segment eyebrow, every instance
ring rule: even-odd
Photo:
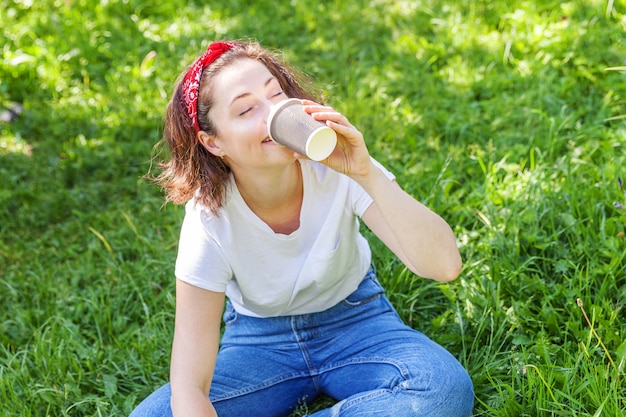
[[[239,99],[243,98],[251,94],[250,92],[245,92],[235,97],[231,100],[230,105],[231,105],[236,101]],[[278,81],[276,77],[272,76],[264,83],[264,87],[266,87],[274,80]]]

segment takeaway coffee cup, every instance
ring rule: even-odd
[[[306,113],[298,99],[286,99],[273,106],[268,117],[268,125],[269,135],[272,140],[297,152],[313,160],[318,161],[325,159],[330,155],[336,146],[337,138],[335,131],[330,128],[324,123],[316,120]]]

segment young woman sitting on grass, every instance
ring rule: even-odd
[[[451,227],[440,217],[403,191],[390,172],[370,157],[362,135],[343,114],[322,103],[276,55],[253,42],[216,42],[181,76],[167,109],[164,135],[172,152],[159,179],[170,201],[186,205],[176,264],[176,316],[169,382],[143,401],[131,416],[153,416],[286,417],[302,404],[323,394],[339,401],[331,408],[317,412],[312,416],[391,416],[470,417],[473,404],[473,387],[468,374],[451,354],[418,331],[404,325],[384,294],[371,262],[371,249],[359,230],[359,218],[415,275],[443,282],[457,278],[462,264]],[[272,105],[287,98],[300,98],[307,113],[332,128],[338,135],[337,147],[327,159],[315,163],[268,139],[267,117]],[[220,342],[221,316],[226,326]]]

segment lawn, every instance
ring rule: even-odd
[[[618,179],[626,180],[626,3],[622,0],[465,0],[239,1],[0,0],[0,111],[0,390],[1,416],[123,416],[155,388],[167,381],[174,309],[174,263],[183,208],[163,203],[163,193],[144,176],[156,169],[154,146],[161,137],[163,112],[176,77],[212,40],[250,38],[284,52],[285,57],[313,79],[332,105],[344,112],[366,137],[371,154],[396,174],[400,184],[410,193],[446,218],[456,233],[464,261],[461,277],[449,285],[425,281],[409,273],[368,231],[378,270],[388,295],[406,321],[449,349],[467,368],[475,384],[475,416],[617,416],[626,415],[626,313],[626,195]],[[328,398],[309,406],[309,412],[333,402]],[[293,414],[304,415],[306,406]]]

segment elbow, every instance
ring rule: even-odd
[[[463,269],[463,259],[461,259],[461,254],[457,253],[457,255],[454,260],[454,261],[451,262],[450,271],[447,282],[453,281],[458,278],[461,273]]]
[[[460,275],[462,268],[462,261],[460,256],[438,263],[437,267],[429,270],[422,268],[408,267],[415,274],[421,277],[444,283],[454,281]]]
[[[420,277],[444,283],[453,281],[460,276],[463,266],[463,262],[460,254],[456,246],[452,250],[448,248],[441,250],[432,251],[428,253],[421,253],[421,256],[417,256],[413,259],[403,259],[405,266],[415,274]]]
[[[462,270],[463,265],[461,257],[457,252],[456,256],[449,260],[446,266],[442,271],[439,281],[442,282],[450,282],[455,280],[460,274]]]
[[[442,275],[439,280],[441,282],[451,282],[458,278],[458,275],[459,277],[461,271],[461,267],[457,267],[459,268],[451,268],[445,272],[446,273]]]

